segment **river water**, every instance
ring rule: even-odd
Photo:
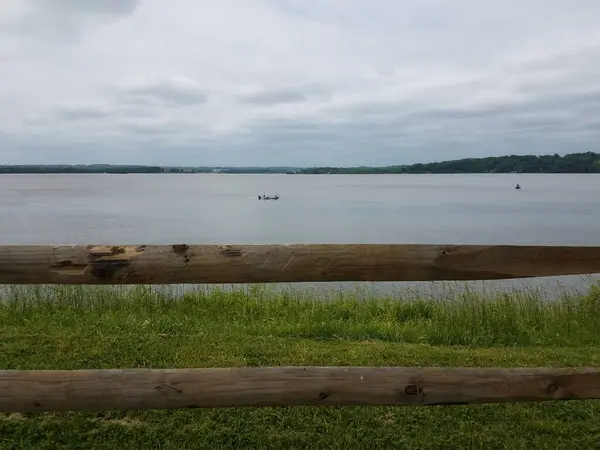
[[[189,174],[111,175],[69,174],[65,175],[0,175],[0,244],[206,244],[351,243],[464,244],[600,245],[600,175],[582,174],[380,175],[257,175]],[[517,285],[553,287],[557,283],[568,288],[585,289],[596,277],[563,277],[550,279],[519,281]],[[261,193],[281,195],[278,201],[259,201],[257,197]],[[502,288],[512,286],[515,282],[489,282],[493,286]],[[384,283],[372,285],[378,290],[397,284]],[[523,187],[520,191],[513,188],[517,183]]]

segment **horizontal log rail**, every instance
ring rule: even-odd
[[[600,368],[577,369],[540,368],[536,369],[457,368],[275,367],[258,368],[82,370],[69,371],[64,370],[0,371],[0,412],[75,411],[126,410],[225,407],[322,405],[397,405],[420,406],[520,402],[600,398]]]
[[[118,284],[239,283],[362,281],[403,281],[486,280],[600,273],[600,247],[530,246],[393,245],[191,245],[179,244],[175,245],[53,246],[0,246],[0,284]]]

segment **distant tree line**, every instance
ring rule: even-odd
[[[562,156],[557,154],[540,156],[534,155],[513,155],[497,157],[472,158],[431,163],[400,166],[372,167],[323,167],[303,169],[298,173],[307,174],[428,174],[479,173],[600,173],[600,154],[590,152],[569,154]]]
[[[0,173],[11,174],[46,174],[69,173],[86,173],[90,174],[97,173],[125,174],[130,173],[161,173],[165,171],[159,166],[140,166],[96,165],[11,165],[0,166]]]
[[[399,165],[380,167],[361,166],[357,167],[317,167],[304,169],[289,167],[175,167],[132,165],[107,165],[103,164],[85,165],[8,165],[0,166],[0,174],[96,173],[124,174],[133,173],[208,173],[212,172],[225,173],[278,173],[301,174],[425,174],[482,173],[600,173],[600,154],[590,152],[569,154],[562,156],[557,154],[541,156],[533,155],[513,155],[497,157],[472,158],[423,164]]]
[[[200,173],[227,173],[231,174],[240,173],[263,173],[267,174],[296,172],[298,169],[283,167],[176,167],[154,166],[132,165],[115,165],[95,164],[93,165],[0,165],[0,174],[55,174],[66,173],[89,174],[103,173],[112,174],[129,174],[144,173],[148,174],[163,173],[175,173],[179,174]]]

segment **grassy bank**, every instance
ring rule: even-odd
[[[147,288],[122,289],[61,287],[9,288],[0,302],[0,369],[152,367],[206,367],[288,365],[521,366],[594,366],[600,363],[600,289],[594,289],[586,296],[565,296],[551,303],[536,293],[522,291],[488,298],[472,292],[456,293],[441,300],[384,298],[346,293],[323,300],[296,290],[276,292],[264,287],[228,292],[215,290],[176,295]],[[283,408],[131,412],[10,415],[0,416],[0,448],[113,448],[125,445],[131,448],[229,448],[234,447],[283,448],[590,448],[600,446],[599,401],[419,408]]]

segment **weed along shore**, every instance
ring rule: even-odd
[[[492,295],[461,291],[445,299],[384,297],[375,293],[371,298],[348,291],[327,299],[300,290],[272,289],[259,285],[246,289],[219,290],[215,289],[181,293],[142,286],[8,286],[0,295],[0,370],[55,369],[179,368],[299,366],[510,367],[594,367],[600,364],[600,288],[594,287],[585,295],[567,294],[549,303],[542,294],[525,290]],[[600,431],[597,426],[600,402],[593,400],[578,401],[426,407],[311,407],[194,409],[88,413],[13,413],[0,415],[0,448],[235,448],[594,448],[600,443]]]

